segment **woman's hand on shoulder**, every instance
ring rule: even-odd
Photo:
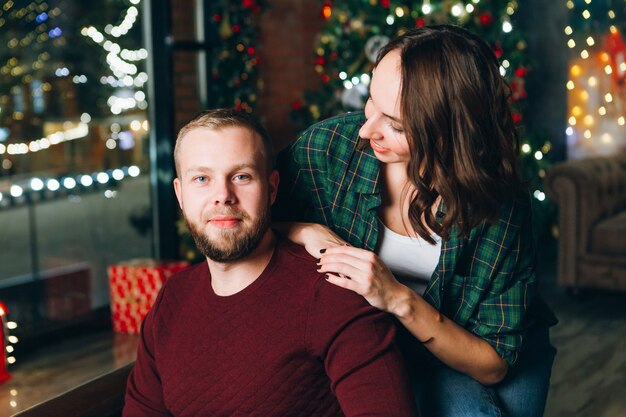
[[[289,222],[272,223],[272,227],[284,234],[290,240],[300,245],[304,246],[308,253],[315,258],[319,258],[322,249],[346,245],[348,244],[328,227],[324,225],[315,223]]]
[[[318,272],[326,273],[328,281],[336,285],[353,291],[363,296],[369,304],[381,310],[396,314],[396,309],[405,299],[412,291],[397,281],[391,272],[384,263],[374,252],[348,246],[326,248],[320,259]]]

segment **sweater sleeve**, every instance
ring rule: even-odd
[[[153,331],[154,327],[155,317],[158,313],[158,308],[163,297],[163,288],[153,306],[142,323],[141,332],[137,355],[137,359],[128,379],[123,412],[123,417],[143,417],[172,416],[165,407],[161,382],[154,355],[155,339]]]
[[[343,411],[347,417],[358,416],[388,416],[400,417],[416,415],[415,406],[409,387],[407,375],[401,355],[395,343],[395,329],[388,315],[372,307],[359,295],[320,280],[318,284],[313,298],[307,323],[307,343],[313,355],[322,359],[331,383],[331,390],[337,398]]]

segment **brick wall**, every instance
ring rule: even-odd
[[[321,15],[322,2],[318,0],[268,0],[268,7],[261,16],[260,23],[261,34],[258,44],[258,49],[261,60],[260,70],[261,89],[255,111],[262,117],[278,151],[297,136],[297,129],[290,120],[289,115],[292,103],[302,98],[303,91],[316,89],[319,85],[319,75],[314,71],[315,61],[314,50],[317,36],[323,22]],[[191,117],[199,111],[202,105],[196,93],[199,89],[196,59],[196,54],[189,52],[176,52],[174,56],[175,126],[176,131]],[[172,0],[172,33],[175,39],[180,40],[194,39],[195,17],[195,0]]]
[[[314,71],[315,61],[315,42],[323,21],[321,14],[322,2],[318,0],[269,0],[268,8],[261,18],[261,38],[259,44],[259,52],[262,58],[260,69],[260,75],[263,85],[257,106],[258,111],[263,117],[267,128],[274,141],[277,150],[282,148],[298,134],[296,128],[291,122],[289,116],[293,102],[302,98],[302,91],[316,89],[320,83],[320,76]]]
[[[194,52],[182,51],[176,51],[173,55],[174,121],[175,133],[188,121],[203,108],[198,95],[199,88],[197,65],[198,54]],[[172,16],[171,29],[174,39],[179,40],[192,40],[196,39],[195,30],[195,16],[196,10],[195,6],[196,0],[172,0],[171,9]]]

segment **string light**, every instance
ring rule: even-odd
[[[586,0],[580,3],[569,1],[565,3],[570,11],[571,23],[564,28],[564,32],[567,36],[567,45],[571,52],[570,78],[565,85],[568,91],[568,108],[569,112],[567,134],[572,139],[568,139],[568,154],[574,158],[609,152],[616,147],[626,144],[616,129],[624,126],[624,100],[621,90],[626,76],[626,45],[619,30],[612,22],[620,19],[617,9],[606,4]],[[623,14],[626,9],[623,5],[619,12]]]
[[[113,76],[101,77],[100,82],[122,90],[121,94],[113,94],[106,100],[112,114],[118,115],[126,111],[136,108],[143,109],[148,108],[144,93],[141,99],[136,98],[136,93],[129,96],[123,89],[138,88],[143,88],[148,78],[146,73],[140,71],[135,63],[147,60],[148,54],[147,50],[143,48],[136,50],[123,49],[115,40],[127,34],[136,24],[139,12],[135,5],[141,1],[135,0],[126,10],[122,22],[118,25],[106,25],[103,33],[93,26],[83,27],[80,33],[102,47],[106,53],[106,62]]]
[[[77,126],[71,128],[64,131],[59,131],[40,139],[27,142],[15,142],[8,145],[9,146],[0,145],[0,154],[19,155],[26,154],[50,148],[52,146],[65,142],[86,137],[89,133],[89,129],[87,123],[78,123]]]
[[[33,177],[22,181],[18,184],[12,184],[10,188],[8,198],[4,198],[3,194],[0,191],[0,209],[28,203],[28,200],[23,197],[35,194],[49,199],[60,198],[67,196],[69,192],[82,192],[96,191],[99,189],[93,187],[109,187],[116,186],[125,179],[135,178],[141,175],[141,170],[137,165],[132,165],[109,170],[90,173],[79,174],[75,176],[68,176],[60,178],[47,178]],[[109,198],[113,198],[115,194],[108,193]],[[15,328],[16,324],[12,323],[9,328]],[[76,189],[80,185],[80,190]]]
[[[0,301],[0,339],[1,337],[0,346],[4,347],[5,352],[2,352],[8,365],[12,365],[16,362],[16,358],[12,355],[14,351],[14,345],[19,341],[17,337],[11,334],[9,330],[14,330],[18,327],[16,322],[12,321],[9,321],[7,317],[8,311],[7,307]],[[8,378],[6,371],[5,364],[0,364],[0,376],[4,381]],[[11,395],[16,396],[18,391],[11,390]],[[15,391],[15,394],[12,392]]]

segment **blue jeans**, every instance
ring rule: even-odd
[[[407,358],[409,365],[413,370],[411,377],[419,413],[423,417],[468,417],[491,416],[524,417],[542,417],[544,411],[553,361],[557,350],[550,344],[548,327],[539,326],[527,334],[526,345],[520,354],[516,366],[511,368],[503,381],[493,386],[485,386],[468,376],[450,368],[440,362],[424,348],[418,356],[423,355],[417,361]]]

